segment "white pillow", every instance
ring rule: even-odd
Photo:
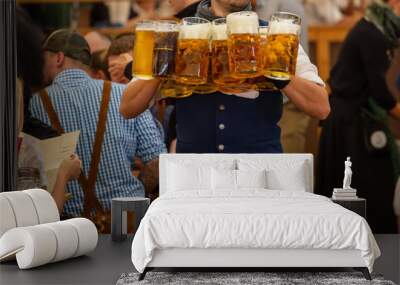
[[[266,170],[238,170],[236,171],[237,177],[237,184],[238,188],[267,188],[267,183]]]
[[[201,166],[187,166],[179,164],[173,163],[168,163],[168,172],[169,176],[167,182],[169,191],[179,191],[192,190],[196,189],[198,190],[211,189],[211,167]]]
[[[272,169],[266,171],[268,184],[267,182],[268,189],[277,190],[300,191],[306,192],[307,182],[307,178],[304,165],[298,165],[298,166],[294,168],[287,168],[286,170],[278,169]]]
[[[228,190],[236,190],[237,188],[236,174],[236,170],[222,169],[218,169],[212,168],[212,189],[215,190],[221,189]]]
[[[307,163],[303,160],[296,160],[288,159],[290,160],[281,159],[277,160],[249,159],[238,159],[238,170],[266,170],[267,188],[277,190],[302,191],[306,191],[309,184],[308,174]]]

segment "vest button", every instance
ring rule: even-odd
[[[221,111],[224,111],[225,109],[225,107],[222,103],[219,107],[220,112]]]
[[[224,150],[224,146],[225,145],[221,144],[219,145],[218,146],[218,150],[222,152]]]
[[[224,130],[225,129],[225,125],[223,124],[219,124],[219,128],[220,130]]]

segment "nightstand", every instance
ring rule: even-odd
[[[345,208],[354,212],[366,219],[366,199],[360,198],[355,199],[351,200],[344,200],[332,199],[331,197],[331,200],[335,203],[340,205]]]

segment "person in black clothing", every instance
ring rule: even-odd
[[[398,39],[400,35],[400,18],[393,12],[400,8],[400,0],[390,0],[385,3],[378,1],[367,8],[365,17],[357,23],[348,35],[343,44],[337,63],[331,71],[330,85],[332,90],[330,98],[331,114],[322,124],[316,188],[316,193],[331,197],[333,187],[340,187],[343,180],[344,162],[347,156],[351,156],[354,171],[352,187],[357,189],[359,196],[367,199],[367,219],[374,233],[396,233],[396,221],[392,205],[395,185],[400,169],[393,139],[386,122],[388,114],[400,121],[400,105],[391,94],[386,83],[386,75],[391,59],[391,51],[398,46]]]

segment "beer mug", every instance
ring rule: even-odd
[[[209,49],[210,27],[210,22],[204,19],[195,17],[188,17],[183,19],[180,27],[175,67],[175,79],[178,83],[199,85],[200,84],[206,84],[207,80],[209,64]]]
[[[246,11],[229,14],[226,19],[227,23],[228,37],[228,44],[229,66],[232,78],[247,78],[256,77],[262,74],[262,67],[260,45],[259,26],[258,15],[254,12]]]
[[[212,24],[212,32],[211,53],[212,79],[219,91],[230,94],[231,93],[238,93],[246,91],[246,87],[240,85],[245,81],[242,79],[238,79],[231,76],[229,71],[228,52],[228,40],[226,20],[225,18],[221,18],[213,21]]]
[[[288,80],[291,76],[295,74],[299,45],[299,39],[301,27],[301,20],[299,16],[288,13],[279,12],[272,15],[270,22],[267,45],[265,53],[265,67],[264,75],[270,78],[281,80]]]
[[[211,60],[211,53],[209,56],[209,68],[208,72],[207,81],[205,84],[197,85],[195,87],[193,91],[193,93],[202,94],[210,94],[215,92],[218,90],[212,79]]]
[[[175,70],[175,60],[177,47],[178,33],[179,35],[178,23],[174,21],[156,21],[155,36],[154,50],[153,63],[153,76],[157,77],[168,78],[174,74]]]
[[[260,76],[255,78],[246,79],[246,83],[252,85],[253,85],[256,90],[261,91],[266,91],[277,90],[272,82],[268,81],[268,79],[263,75]],[[264,25],[259,27],[260,42],[261,56],[262,65],[265,66],[266,58],[267,54],[266,52],[268,32],[269,30],[268,25]]]
[[[135,41],[133,53],[133,63],[132,72],[135,77],[142,79],[148,80],[153,78],[153,52],[154,48],[155,28],[155,23],[152,21],[142,21],[137,24],[135,32]]]

